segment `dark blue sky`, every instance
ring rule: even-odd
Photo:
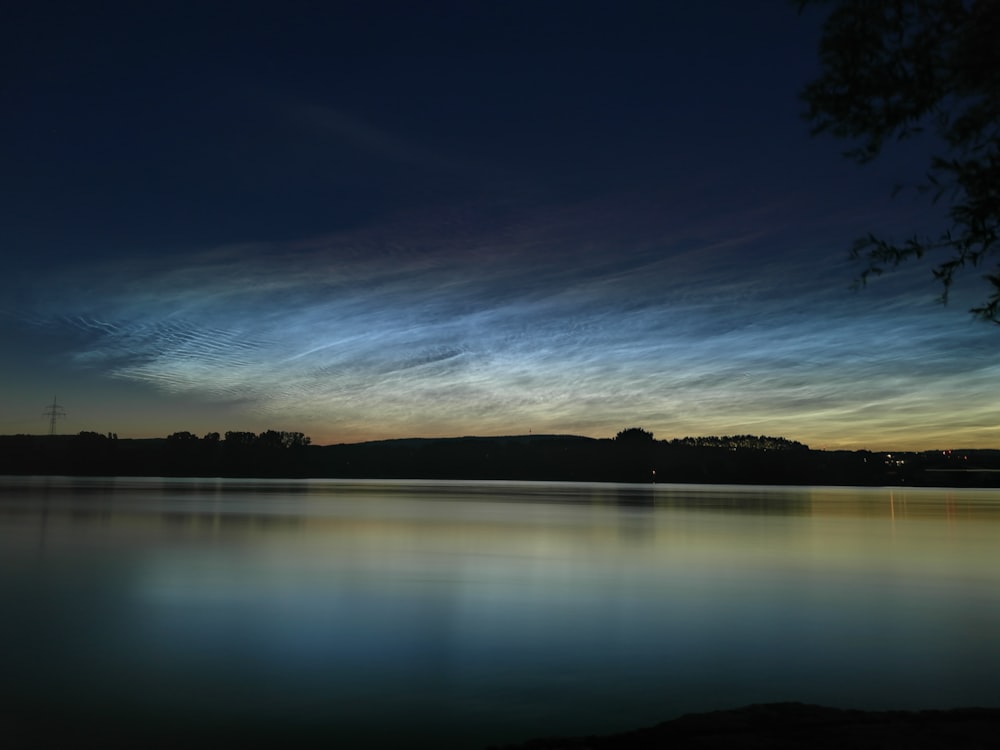
[[[810,169],[801,159],[807,143],[794,88],[814,68],[815,30],[781,3],[626,3],[456,3],[417,4],[228,4],[224,11],[202,3],[133,4],[124,11],[78,7],[31,11],[31,17],[8,28],[13,83],[9,88],[5,134],[12,146],[7,173],[13,184],[13,222],[28,241],[60,245],[81,235],[101,248],[284,239],[366,225],[390,212],[408,212],[481,197],[490,201],[546,203],[674,189],[677,185],[713,181],[720,197],[738,198],[750,184],[788,190]],[[776,121],[798,136],[791,143],[773,141]]]
[[[0,232],[5,261],[0,329],[8,357],[0,432],[41,431],[40,408],[57,392],[70,414],[62,427],[152,436],[182,429],[302,429],[321,442],[410,435],[574,432],[599,436],[639,423],[663,437],[744,432],[775,434],[828,446],[997,444],[998,409],[987,401],[1000,365],[993,330],[969,320],[962,292],[943,310],[926,266],[907,269],[857,295],[847,289],[856,271],[845,259],[852,238],[871,229],[892,234],[933,225],[933,213],[912,195],[889,199],[892,184],[920,178],[927,153],[916,143],[862,169],[839,156],[846,144],[809,136],[796,94],[815,72],[819,18],[783,2],[716,1],[699,3],[473,2],[439,3],[137,3],[97,8],[65,3],[27,3],[9,13],[2,34],[3,97]]]

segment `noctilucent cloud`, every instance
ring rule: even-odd
[[[819,18],[786,5],[718,1],[694,4],[634,3],[367,4],[319,9],[294,3],[150,7],[22,9],[3,33],[6,66],[0,237],[4,251],[0,330],[3,358],[0,433],[46,432],[43,410],[56,394],[67,413],[58,431],[114,431],[122,437],[246,429],[302,430],[319,443],[420,436],[571,433],[602,437],[639,425],[662,437],[743,433],[780,435],[818,447],[905,449],[1000,446],[1000,333],[967,314],[980,290],[971,274],[943,307],[928,264],[898,269],[857,292],[849,287],[860,269],[847,258],[852,239],[868,231],[897,236],[939,227],[940,212],[911,191],[890,199],[893,185],[920,179],[927,144],[905,144],[864,168],[841,158],[845,144],[809,135],[796,92],[815,73]]]

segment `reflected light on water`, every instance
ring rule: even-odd
[[[2,698],[55,711],[76,709],[203,722],[322,724],[353,746],[393,746],[384,717],[393,716],[400,732],[432,737],[439,747],[475,747],[543,734],[607,732],[661,721],[681,713],[784,699],[860,708],[915,708],[999,704],[1000,633],[1000,502],[995,493],[967,490],[641,486],[518,483],[3,479],[0,513],[0,590],[10,614],[0,621],[0,637],[20,645],[8,660]]]

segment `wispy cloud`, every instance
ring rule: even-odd
[[[1000,367],[981,330],[929,303],[899,305],[900,293],[855,295],[845,290],[849,274],[842,262],[792,262],[773,245],[775,237],[721,230],[699,242],[662,233],[624,241],[582,221],[539,222],[484,232],[474,222],[403,226],[292,243],[233,246],[159,262],[140,261],[92,270],[85,295],[39,306],[30,316],[54,329],[75,331],[77,345],[68,355],[74,363],[169,392],[240,402],[255,413],[312,431],[320,438],[570,430],[605,436],[628,424],[644,424],[662,436],[734,432],[772,433],[829,445],[877,445],[902,440],[915,428],[931,438],[1000,424],[1000,411],[988,397]],[[762,259],[754,275],[746,274],[745,254],[759,252]]]

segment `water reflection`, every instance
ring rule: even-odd
[[[516,483],[36,479],[0,479],[0,592],[6,605],[0,635],[12,648],[0,680],[1,699],[58,712],[84,707],[96,715],[119,715],[123,706],[144,719],[327,726],[348,746],[393,746],[385,716],[405,734],[432,737],[438,747],[476,747],[541,734],[602,732],[660,721],[680,713],[771,700],[798,700],[850,707],[917,708],[999,703],[1000,629],[1000,499],[991,491]]]

